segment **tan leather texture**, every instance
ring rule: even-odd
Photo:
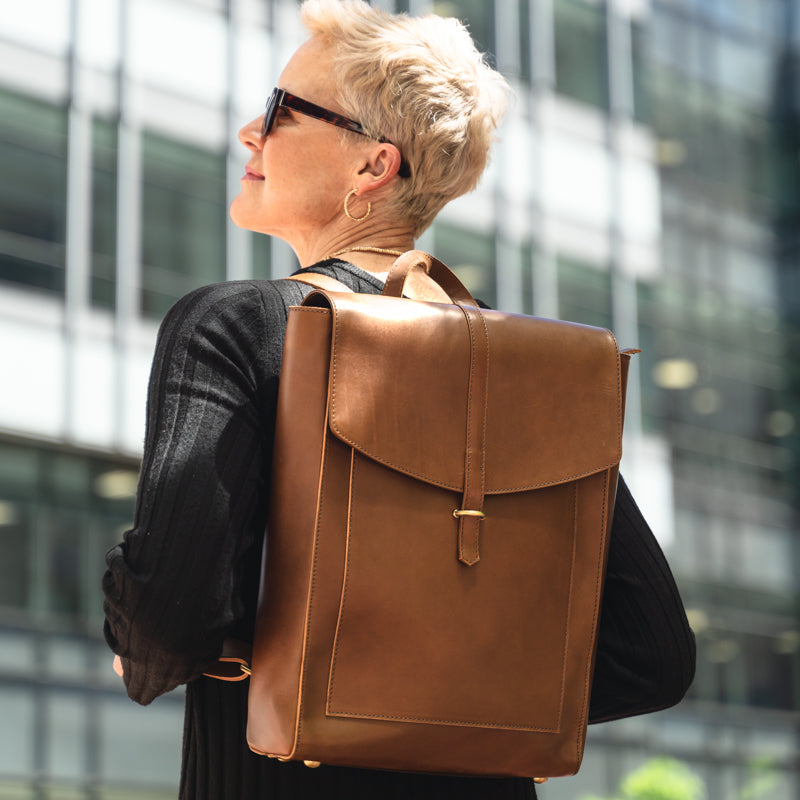
[[[480,309],[448,283],[452,304],[317,290],[290,311],[279,394],[270,519],[250,683],[248,741],[254,751],[286,758],[371,768],[487,775],[555,776],[576,773],[582,759],[603,578],[619,460],[628,362],[607,330]],[[404,278],[391,281],[394,293],[403,292]],[[444,266],[424,267],[437,280]]]

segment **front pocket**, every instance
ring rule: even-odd
[[[557,732],[561,726],[570,607],[575,561],[578,490],[576,482],[530,491],[486,496],[480,535],[481,561],[470,568],[458,562],[456,521],[451,514],[461,501],[460,494],[421,482],[355,453],[352,460],[346,561],[325,713],[334,716],[549,732]]]

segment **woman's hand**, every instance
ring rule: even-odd
[[[120,656],[115,655],[113,662],[113,668],[116,674],[123,678],[123,669],[122,662]]]

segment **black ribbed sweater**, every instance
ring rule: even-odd
[[[245,743],[247,684],[229,684],[202,677],[203,669],[216,660],[225,636],[252,640],[264,523],[266,518],[278,380],[288,306],[297,305],[311,287],[291,281],[240,281],[209,286],[187,295],[168,312],[159,334],[149,388],[146,439],[133,529],[108,554],[104,581],[107,642],[122,658],[128,695],[141,705],[187,682],[185,725],[180,797],[185,800],[290,799],[372,800],[454,798],[535,798],[533,782],[525,779],[483,779],[408,775],[329,767],[314,770],[254,755]],[[663,554],[621,479],[614,516],[589,721],[600,721],[656,710],[679,702],[692,680],[695,660],[694,641],[678,592]],[[376,278],[346,262],[328,261],[312,268],[341,280],[359,292],[379,292],[382,285]]]

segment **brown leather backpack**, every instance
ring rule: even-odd
[[[249,691],[248,743],[253,751],[285,759],[394,770],[509,776],[556,776],[577,772],[582,758],[607,548],[621,448],[628,352],[621,354],[609,330],[481,309],[446,266],[414,250],[396,261],[382,296],[330,290],[330,279],[298,278],[322,285],[289,313],[279,393],[270,514]],[[407,275],[420,266],[450,295],[449,304],[402,297]]]

